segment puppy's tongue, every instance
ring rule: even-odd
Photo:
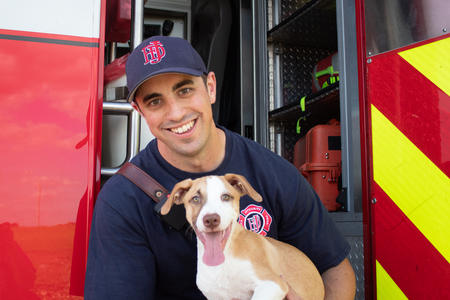
[[[219,265],[223,263],[225,259],[223,252],[221,243],[222,241],[222,231],[218,231],[220,232],[203,233],[204,237],[204,240],[202,240],[205,250],[203,257],[203,261],[206,265],[211,266],[215,266]]]

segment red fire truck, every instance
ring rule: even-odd
[[[0,99],[2,106],[0,114],[0,299],[78,299],[82,297],[91,218],[97,195],[103,183],[153,138],[139,116],[125,100],[127,93],[124,69],[127,53],[144,38],[154,35],[179,36],[190,41],[217,77],[219,101],[212,106],[216,122],[261,144],[296,165],[314,186],[319,194],[332,191],[323,201],[330,204],[330,214],[353,247],[349,257],[357,279],[356,299],[450,299],[450,93],[450,3],[446,0],[151,0],[58,0],[35,1],[3,1],[0,5]],[[323,125],[339,129],[328,141],[324,150],[309,145],[314,130]],[[319,163],[308,161],[306,154],[323,158]]]

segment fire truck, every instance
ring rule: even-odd
[[[209,69],[216,73],[219,99],[213,106],[214,117],[217,123],[261,144],[296,165],[310,182],[314,179],[320,185],[313,185],[317,192],[332,191],[323,202],[330,204],[329,213],[352,246],[349,258],[355,272],[357,282],[356,299],[450,299],[450,39],[450,2],[446,0],[78,0],[33,0],[0,2],[0,99],[2,106],[0,113],[0,299],[82,299],[91,218],[97,195],[103,183],[145,146],[153,137],[140,117],[125,100],[127,93],[124,67],[128,53],[146,37],[158,34],[186,38],[198,51]],[[319,125],[339,129],[328,137],[323,150],[307,145]],[[307,160],[314,155],[321,157],[320,163]]]

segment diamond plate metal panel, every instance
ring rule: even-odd
[[[334,53],[334,51],[324,50],[314,48],[298,47],[296,45],[288,44],[283,45],[282,56],[283,92],[283,106],[297,101],[304,96],[312,93],[312,72],[316,63],[322,59]]]
[[[349,261],[353,268],[355,274],[356,280],[356,289],[355,300],[362,300],[365,298],[364,279],[365,281],[364,274],[364,249],[363,236],[355,236],[350,237],[346,237],[351,246],[351,251],[348,257]]]
[[[280,21],[282,21],[286,19],[301,8],[306,4],[312,0],[282,0],[281,3],[281,12]]]

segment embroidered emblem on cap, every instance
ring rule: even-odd
[[[248,230],[255,232],[263,236],[266,236],[270,228],[272,222],[272,218],[269,214],[263,207],[254,205],[249,205],[245,209],[241,211],[239,218],[239,223],[245,227]]]
[[[152,41],[145,47],[141,50],[144,56],[144,65],[151,64],[155,64],[159,63],[166,54],[166,52],[163,45],[160,41]]]

